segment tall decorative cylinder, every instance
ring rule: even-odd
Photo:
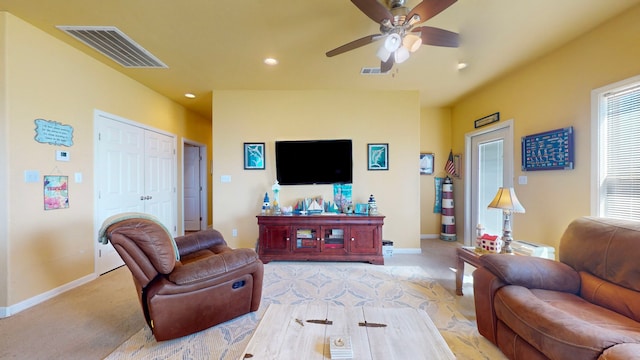
[[[443,184],[442,191],[441,230],[440,239],[447,241],[456,241],[457,239],[456,235],[455,216],[453,193],[453,183],[450,177],[446,177]]]

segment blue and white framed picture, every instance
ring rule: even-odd
[[[382,144],[367,144],[368,154],[368,170],[389,170],[389,146],[387,142]]]
[[[421,153],[420,156],[420,174],[428,175],[432,175],[433,174],[434,166],[434,154],[432,153]]]
[[[265,170],[265,143],[244,143],[244,170]]]

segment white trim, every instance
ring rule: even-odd
[[[394,248],[393,251],[394,254],[420,254],[422,253],[421,249],[417,248]]]
[[[633,77],[595,89],[591,90],[591,172],[590,176],[591,202],[591,216],[602,216],[600,204],[602,195],[600,192],[600,184],[602,177],[599,158],[600,150],[600,117],[602,109],[601,104],[602,95],[608,92],[640,81],[640,74]]]
[[[439,234],[421,234],[420,237],[421,240],[428,239],[439,239]]]
[[[90,274],[83,277],[33,297],[8,307],[0,307],[0,318],[8,317],[53,298],[59,295],[96,279],[98,275],[94,274]]]
[[[508,149],[511,151],[504,151],[504,163],[510,165],[504,169],[508,176],[505,176],[505,182],[504,186],[513,186],[514,180],[515,167],[514,160],[514,120],[510,119],[492,126],[488,126],[472,132],[465,134],[465,167],[464,174],[471,174],[471,169],[472,165],[471,158],[472,138],[487,133],[507,128],[509,136],[505,138],[504,149]],[[468,175],[464,182],[464,218],[463,231],[464,237],[463,244],[468,246],[472,245],[471,234],[474,234],[475,226],[470,224],[471,216],[471,190],[472,185],[470,175]]]

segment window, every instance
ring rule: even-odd
[[[593,173],[593,189],[595,193],[592,211],[596,216],[640,221],[640,76],[594,90],[592,94],[593,116],[592,156],[594,168]]]

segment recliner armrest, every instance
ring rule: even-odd
[[[205,230],[182,236],[174,238],[180,255],[181,256],[191,254],[204,249],[212,249],[212,251],[217,252],[215,248],[227,247],[227,244],[220,232],[214,229]]]
[[[480,257],[480,261],[483,266],[507,284],[517,285],[533,289],[541,289],[566,292],[575,294],[579,293],[581,281],[578,272],[569,266],[563,263],[548,259],[528,256],[520,256],[500,254],[487,254]]]
[[[219,254],[213,254],[208,257],[184,264],[178,262],[173,272],[168,275],[169,280],[174,283],[180,285],[189,284],[214,278],[228,272],[241,268],[258,260],[258,256],[254,250],[246,248],[241,248],[230,251],[226,251]]]

